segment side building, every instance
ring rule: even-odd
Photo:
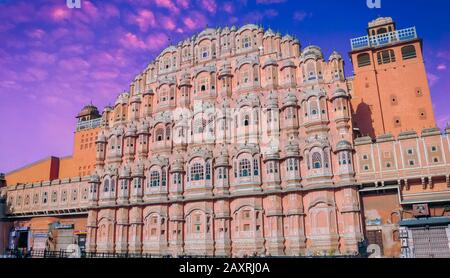
[[[3,221],[2,238],[7,240],[1,247],[0,251],[7,249],[61,250],[70,244],[77,243],[84,249],[86,238],[87,198],[87,183],[91,174],[95,167],[95,142],[100,128],[101,116],[94,105],[86,105],[77,116],[76,130],[74,136],[74,147],[72,156],[62,158],[52,157],[44,159],[8,173],[4,177],[5,185],[2,189],[3,198]]]

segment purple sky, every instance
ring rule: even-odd
[[[346,60],[346,75],[352,75],[348,54],[350,38],[365,35],[367,22],[380,15],[393,17],[399,28],[416,26],[419,34],[424,40],[424,52],[438,124],[442,129],[450,120],[449,105],[450,29],[450,0],[410,0],[406,1],[382,0],[382,9],[367,9],[365,0],[340,1],[330,0],[236,0],[223,1],[213,0],[114,0],[92,1],[82,0],[82,9],[70,9],[66,7],[66,0],[0,0],[0,113],[0,172],[7,172],[50,155],[63,156],[71,154],[76,113],[86,104],[92,101],[101,111],[105,105],[113,103],[118,93],[128,89],[128,84],[170,41],[176,42],[189,36],[208,26],[242,25],[246,23],[262,24],[282,33],[289,33],[298,37],[303,46],[314,44],[320,45],[327,57],[333,49],[341,52]]]

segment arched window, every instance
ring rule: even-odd
[[[171,132],[170,126],[167,126],[166,129],[166,140],[170,140]]]
[[[239,176],[241,177],[245,177],[250,176],[251,170],[251,164],[249,160],[247,159],[242,159],[239,163]]]
[[[104,184],[104,192],[108,192],[109,190],[109,179],[105,179]]]
[[[163,141],[164,135],[164,130],[161,128],[160,128],[156,130],[155,135],[155,140],[158,142]]]
[[[121,190],[127,190],[128,186],[127,182],[128,183],[126,179],[122,179],[121,182]]]
[[[254,176],[258,176],[259,174],[259,166],[258,159],[254,158],[253,161],[253,166]]]
[[[378,64],[380,65],[383,64],[387,64],[393,62],[397,61],[396,60],[394,51],[391,49],[387,50],[386,50],[378,52],[377,55]]]
[[[135,178],[134,181],[134,188],[141,188],[141,178]]]
[[[357,56],[357,59],[358,67],[363,67],[371,65],[371,61],[370,56],[368,53],[362,53]]]
[[[115,180],[113,177],[111,180],[111,192],[114,192],[115,191],[115,187],[116,183],[115,185]]]
[[[211,178],[211,165],[210,161],[207,161],[205,165],[205,170],[206,180],[210,180]]]
[[[198,134],[203,133],[206,126],[206,120],[204,119],[197,119],[195,122],[195,132]]]
[[[161,174],[161,184],[163,187],[166,186],[166,173],[165,169],[162,169]]]
[[[318,106],[317,101],[313,100],[314,101],[310,101],[310,114],[311,114],[313,118],[317,117],[319,112],[318,111]]]
[[[402,56],[403,60],[406,60],[416,58],[417,56],[416,50],[414,45],[409,45],[401,48]]]
[[[249,126],[250,120],[250,118],[248,114],[246,115],[244,115],[244,119],[243,124],[245,126]]]
[[[313,169],[318,169],[322,168],[322,159],[320,153],[316,152],[315,151],[312,155],[312,161]]]
[[[150,175],[150,186],[153,187],[159,187],[160,183],[160,175],[158,171],[152,171]]]
[[[325,166],[325,168],[328,168],[329,166],[328,152],[326,149],[324,152],[324,160],[323,162]]]
[[[203,165],[198,162],[195,162],[191,167],[191,177],[193,181],[203,180],[204,178],[204,169]]]

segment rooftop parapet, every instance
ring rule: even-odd
[[[380,47],[391,44],[404,41],[408,41],[413,40],[418,38],[415,26],[409,28],[407,28],[386,33],[373,36],[365,36],[351,39],[351,46],[352,50],[357,50],[366,48],[371,47]]]
[[[84,130],[85,129],[92,129],[97,127],[101,125],[102,120],[101,118],[97,118],[95,119],[87,121],[79,122],[78,122],[76,127],[76,131]]]

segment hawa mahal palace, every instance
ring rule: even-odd
[[[190,38],[168,47],[133,80],[128,91],[120,94],[113,105],[100,112],[92,105],[85,106],[77,116],[73,156],[60,158],[50,157],[1,176],[0,250],[20,248],[59,250],[76,243],[86,252],[168,255],[244,256],[248,255],[281,256],[356,254],[368,246],[384,257],[450,257],[450,127],[441,132],[436,126],[422,52],[422,42],[414,27],[398,30],[392,18],[379,18],[369,23],[366,36],[352,39],[350,54],[355,76],[345,77],[343,57],[335,51],[326,57],[318,46],[302,46],[297,39],[251,24],[240,27],[208,28]]]

